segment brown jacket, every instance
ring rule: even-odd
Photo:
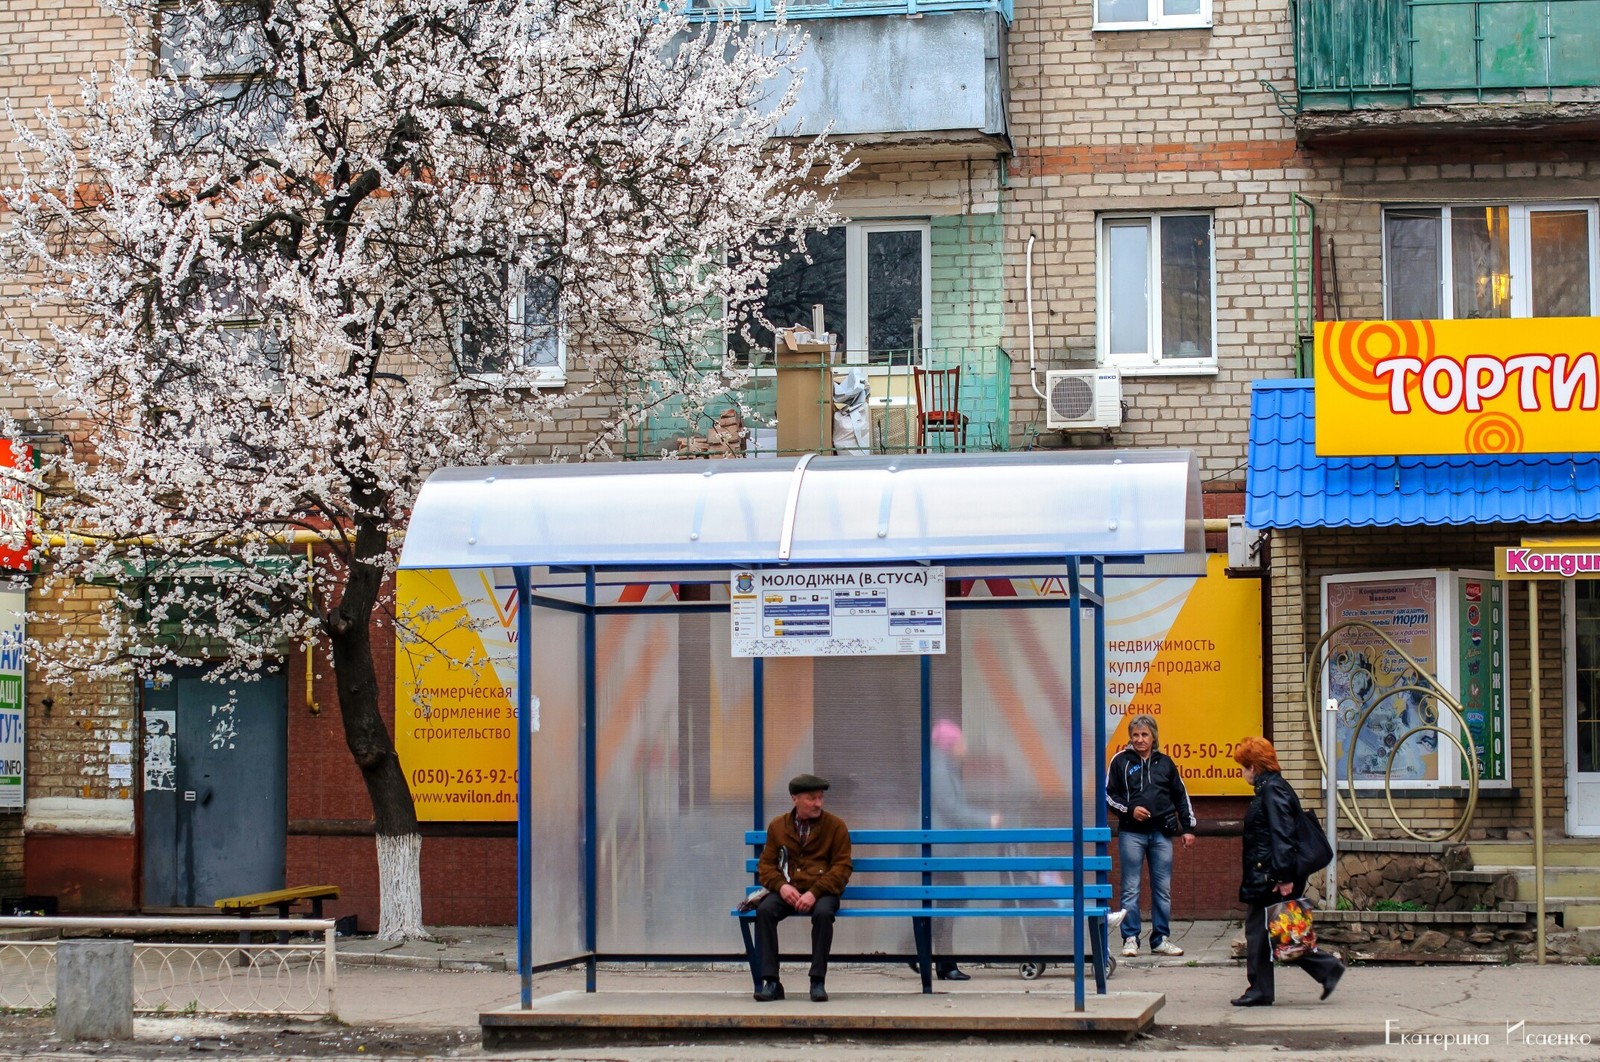
[[[852,873],[851,843],[847,826],[840,818],[824,810],[812,826],[805,844],[800,844],[795,821],[795,812],[792,810],[773,819],[767,829],[767,838],[758,866],[759,883],[776,895],[786,881],[802,892],[811,892],[814,896],[841,895]],[[786,862],[788,872],[787,880],[782,870]],[[780,860],[780,853],[786,854],[786,859]]]

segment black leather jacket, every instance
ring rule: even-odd
[[[1301,804],[1291,785],[1278,772],[1263,772],[1254,778],[1255,794],[1245,814],[1243,829],[1243,872],[1238,898],[1245,903],[1273,902],[1275,887],[1282,882],[1293,881],[1295,897],[1303,892],[1306,880],[1293,878],[1296,859],[1296,823]]]

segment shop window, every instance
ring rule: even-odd
[[[1578,771],[1587,773],[1600,772],[1600,582],[1574,580],[1576,611],[1575,633],[1576,649],[1575,674],[1574,761]]]
[[[769,275],[765,298],[750,306],[744,318],[730,328],[729,347],[739,356],[773,347],[773,329],[796,325],[811,326],[813,305],[823,305],[825,329],[839,336],[850,361],[872,364],[916,364],[927,344],[931,300],[929,226],[925,221],[868,222],[861,221],[809,234],[803,254],[792,241],[779,248],[779,265]]]
[[[1187,372],[1215,369],[1213,218],[1205,213],[1165,213],[1161,214],[1101,216],[1099,226],[1099,349],[1102,363],[1115,365],[1129,372]]]
[[[1212,0],[1095,0],[1095,19],[1094,26],[1095,30],[1166,29],[1209,27],[1212,23]]]
[[[1597,271],[1595,204],[1483,204],[1473,205],[1391,207],[1384,211],[1385,313],[1390,320],[1592,316],[1600,302],[1600,275]]]

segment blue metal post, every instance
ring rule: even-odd
[[[585,783],[584,806],[585,836],[585,947],[588,952],[586,967],[586,992],[596,992],[597,900],[597,821],[596,800],[597,780],[595,776],[597,759],[597,657],[596,570],[591,567],[586,570],[585,583],[584,648],[584,775]]]
[[[1095,821],[1096,827],[1103,830],[1108,826],[1107,806],[1099,791],[1106,779],[1106,642],[1107,624],[1103,558],[1097,557],[1093,559],[1093,588],[1096,600],[1093,625],[1095,661],[1095,704],[1094,755],[1096,787],[1095,806],[1096,810]],[[1097,957],[1103,965],[1107,963],[1111,943],[1108,927],[1101,921],[1097,936]],[[1108,841],[1096,841],[1095,855],[1103,857],[1110,855]],[[1096,884],[1110,884],[1109,871],[1099,871]],[[1102,994],[1105,989],[1103,981],[1096,985]]]
[[[764,760],[764,658],[758,656],[753,659],[752,670],[753,689],[752,700],[753,728],[752,784],[753,830],[765,829],[764,798],[765,779]]]
[[[1084,880],[1082,754],[1081,584],[1078,558],[1068,557],[1067,564],[1069,597],[1071,602],[1070,617],[1070,686],[1071,716],[1070,729],[1073,848],[1074,1010],[1081,1012],[1086,1008],[1084,976]]]
[[[931,699],[932,665],[931,657],[925,654],[920,657],[920,696],[919,700],[920,720],[920,790],[921,828],[925,830],[931,829]],[[924,857],[931,856],[931,849],[926,845],[922,847]],[[931,878],[924,872],[924,884],[930,884]]]
[[[1094,558],[1093,589],[1098,602],[1094,615],[1095,661],[1095,777],[1103,783],[1107,771],[1106,748],[1106,645],[1107,619],[1105,611],[1104,558]],[[1108,824],[1107,807],[1103,799],[1096,799],[1096,827],[1104,829]],[[1097,855],[1107,855],[1108,847],[1105,842],[1099,842],[1097,849]]]
[[[532,603],[530,571],[525,567],[516,567],[514,571],[517,594],[518,617],[517,678],[517,779],[518,801],[517,852],[517,958],[520,981],[520,1004],[523,1009],[531,1009],[531,877],[532,871],[531,804],[531,681]]]

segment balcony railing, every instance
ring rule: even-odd
[[[778,428],[779,380],[770,352],[755,352],[748,380],[713,400],[691,407],[674,397],[653,402],[649,416],[629,434],[627,455],[634,459],[779,456],[810,448],[781,447]],[[798,415],[805,419],[799,434],[821,440],[820,452],[835,453],[835,407],[832,398],[835,374],[851,367],[865,372],[867,445],[852,441],[837,452],[866,453],[949,452],[961,447],[951,432],[931,431],[919,436],[916,382],[912,364],[868,364],[864,357],[831,363],[808,363],[786,368],[807,397],[798,404]],[[966,451],[1005,450],[1009,448],[1011,360],[1002,348],[946,348],[921,351],[921,365],[928,369],[960,368],[957,412],[966,418],[965,447]]]
[[[1600,0],[1295,0],[1295,51],[1299,111],[1395,108],[1482,102],[1560,102],[1567,98],[1594,99],[1595,95],[1564,92],[1600,86]]]
[[[1001,13],[1008,23],[1012,20],[1013,0],[808,0],[786,4],[785,15],[789,20],[876,16],[909,16],[958,11],[993,11]],[[690,19],[696,21],[711,21],[735,15],[744,21],[771,21],[777,17],[777,5],[771,0],[748,0],[720,3],[715,0],[697,0],[690,6]]]

